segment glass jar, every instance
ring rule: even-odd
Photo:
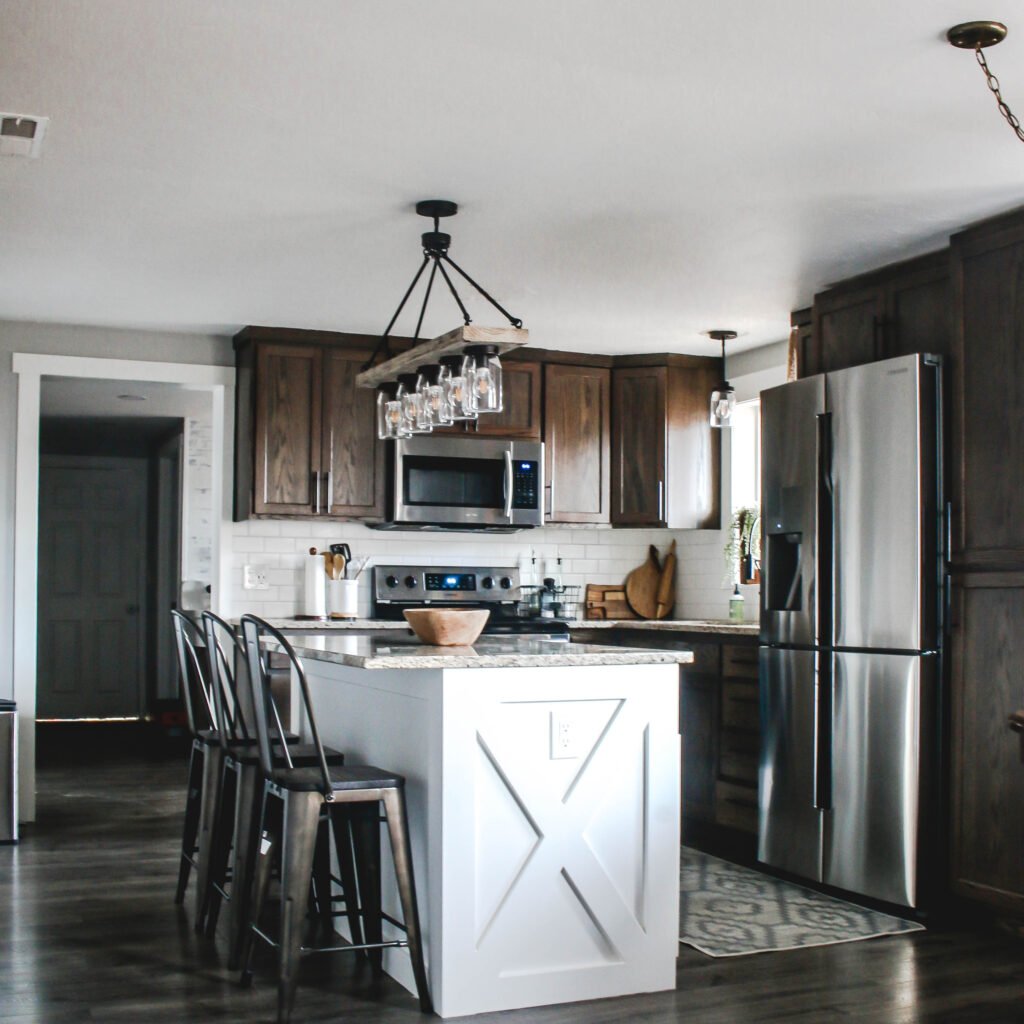
[[[472,388],[475,407],[478,413],[501,412],[503,408],[503,388],[502,369],[497,347],[491,345],[471,346],[466,351],[472,362]]]
[[[398,395],[399,385],[394,382],[389,382],[379,386],[377,390],[376,409],[377,435],[381,440],[394,439],[406,436],[402,424],[402,404]]]
[[[398,380],[401,387],[402,417],[403,426],[408,434],[429,433],[431,429],[430,425],[425,424],[422,417],[422,395],[420,390],[421,380],[420,375],[416,373],[408,373],[398,375]]]
[[[422,418],[431,428],[449,425],[453,422],[452,409],[442,378],[443,368],[438,363],[419,367],[418,372],[423,381],[421,390]]]
[[[478,419],[474,402],[470,376],[474,368],[473,362],[467,354],[453,355],[443,356],[440,361],[443,368],[442,383],[452,411],[452,419],[457,421]]]

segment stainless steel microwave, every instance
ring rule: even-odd
[[[544,466],[542,442],[427,435],[392,442],[388,494],[388,519],[383,528],[514,531],[543,525]]]

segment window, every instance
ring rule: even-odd
[[[745,507],[758,507],[760,502],[761,473],[760,456],[760,399],[737,403],[733,416],[731,435],[731,513]]]

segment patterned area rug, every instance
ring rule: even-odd
[[[684,847],[681,852],[680,941],[716,958],[795,948],[833,944],[922,930],[924,926],[886,914],[869,910]]]

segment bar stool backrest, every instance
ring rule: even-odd
[[[267,652],[262,645],[263,638],[273,639],[289,659],[294,675],[298,680],[303,709],[317,753],[318,768],[321,774],[323,796],[330,798],[333,792],[324,750],[318,731],[303,667],[289,642],[281,632],[263,620],[250,614],[242,616],[241,622],[252,689],[259,754],[263,771],[270,779],[275,769],[294,767],[285,740],[285,735],[273,700]]]
[[[245,646],[236,630],[224,619],[208,610],[202,613],[203,628],[210,669],[210,681],[217,718],[220,725],[221,746],[227,751],[230,744],[244,743],[252,739],[252,733],[246,721],[246,709],[251,707],[251,686],[249,695],[243,693],[236,672],[247,673]]]
[[[201,634],[192,620],[177,610],[171,611],[182,692],[185,701],[189,732],[195,738],[202,730],[217,729],[218,716],[209,685],[205,653],[201,656],[198,649],[202,646]]]

